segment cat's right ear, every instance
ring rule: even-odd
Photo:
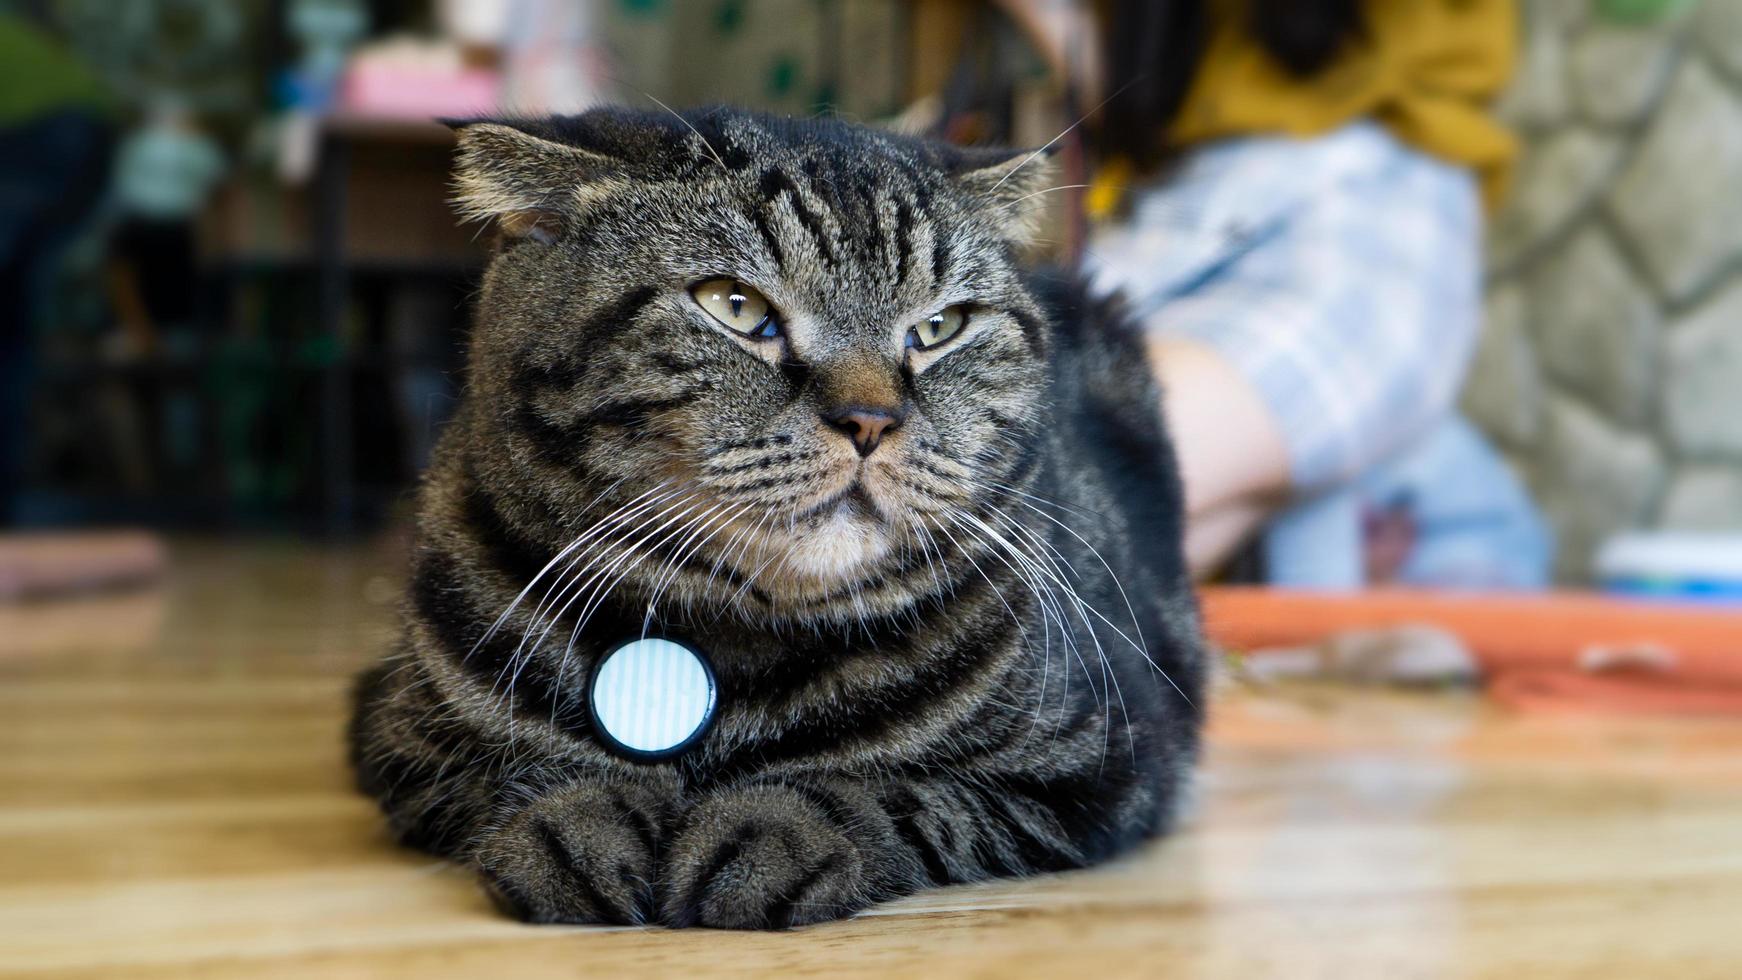
[[[539,137],[502,121],[445,121],[457,134],[454,206],[465,221],[492,221],[503,235],[514,238],[530,237],[547,241],[560,234],[561,228],[584,212],[588,204],[613,192],[618,186],[616,161],[608,156]]]

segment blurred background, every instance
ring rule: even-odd
[[[0,524],[15,530],[108,527],[335,537],[369,534],[406,515],[407,494],[455,397],[469,299],[486,253],[475,228],[458,228],[445,204],[450,137],[432,116],[573,111],[604,100],[640,105],[732,102],[790,113],[829,113],[965,141],[1042,145],[1094,108],[1102,93],[1092,21],[1118,5],[1049,0],[269,0],[8,0],[0,6],[0,159],[5,159],[5,393]],[[1483,232],[1484,322],[1457,403],[1541,512],[1544,574],[1571,585],[1693,568],[1694,577],[1731,574],[1742,516],[1742,84],[1742,3],[1663,0],[1523,0],[1496,115],[1520,141],[1512,180]],[[1082,188],[1052,195],[1054,258],[1076,258],[1085,239]],[[1096,120],[1063,139],[1065,186],[1094,179],[1080,139]],[[1676,531],[1650,538],[1607,571],[1597,557],[1620,534]]]

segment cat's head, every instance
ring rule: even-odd
[[[803,593],[833,588],[953,530],[975,503],[1027,478],[1039,418],[1049,329],[1019,275],[1014,253],[1028,231],[1047,168],[1036,154],[958,149],[834,121],[784,119],[720,108],[678,114],[604,108],[571,118],[459,122],[458,202],[465,215],[494,223],[501,241],[487,271],[477,310],[466,418],[479,466],[549,522],[552,541],[572,537],[617,512],[617,529],[678,529],[677,544]]]

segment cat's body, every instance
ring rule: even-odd
[[[403,840],[473,865],[505,907],[530,920],[775,927],[833,918],[928,885],[1089,865],[1131,846],[1169,823],[1195,758],[1204,657],[1180,550],[1181,494],[1138,337],[1069,282],[1024,276],[1011,257],[1030,182],[1021,156],[979,156],[835,123],[799,123],[715,109],[681,119],[608,110],[557,122],[462,127],[462,203],[519,234],[493,259],[480,300],[467,394],[426,481],[405,638],[396,653],[362,680],[353,738],[360,776]],[[718,716],[701,741],[675,759],[642,763],[611,753],[593,731],[585,697],[591,669],[613,643],[652,630],[705,650],[718,680]],[[768,336],[742,334],[708,313],[690,287],[720,277],[770,307]],[[944,309],[963,311],[952,336],[926,345],[903,332],[910,323]]]

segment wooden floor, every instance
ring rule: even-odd
[[[390,845],[370,804],[351,791],[340,742],[347,676],[391,637],[397,561],[392,547],[316,551],[299,545],[179,545],[172,582],[154,595],[0,610],[0,974],[124,976],[574,975],[853,974],[1110,977],[1742,976],[1742,723],[1503,717],[1470,695],[1385,695],[1306,690],[1225,693],[1217,702],[1199,809],[1186,832],[1109,868],[1034,881],[941,891],[828,926],[771,935],[518,926],[495,915],[465,875]]]

